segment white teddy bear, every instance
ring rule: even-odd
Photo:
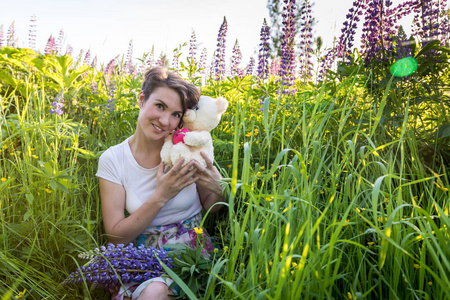
[[[226,110],[228,106],[228,101],[221,97],[216,99],[206,96],[201,96],[196,107],[186,112],[183,118],[183,129],[177,131],[166,139],[161,151],[161,157],[163,162],[169,166],[173,166],[180,158],[184,158],[183,166],[193,159],[206,166],[206,162],[200,154],[203,150],[213,162],[214,154],[212,139],[210,131],[218,125],[222,115]]]

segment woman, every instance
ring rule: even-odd
[[[148,70],[145,74],[138,102],[140,110],[134,134],[123,142],[106,150],[99,159],[99,168],[96,176],[99,176],[103,220],[106,233],[113,244],[127,244],[134,241],[157,248],[167,243],[183,243],[195,246],[195,236],[193,228],[200,227],[202,208],[214,212],[221,208],[218,204],[212,207],[215,203],[225,201],[218,181],[222,176],[207,157],[203,155],[207,163],[206,168],[194,160],[181,167],[183,160],[178,161],[171,169],[166,168],[160,157],[160,152],[166,137],[172,134],[174,130],[181,126],[182,118],[186,109],[195,107],[200,95],[198,89],[164,67],[156,67]],[[167,278],[158,277],[138,285],[130,284],[120,290],[114,299],[122,299],[133,294],[131,299],[171,299],[168,295],[174,292],[167,288],[173,281]],[[206,246],[211,248],[209,239]]]

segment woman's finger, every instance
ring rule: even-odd
[[[208,156],[205,152],[201,151],[200,154],[204,159],[206,164],[206,168],[209,169],[213,166],[213,161]]]

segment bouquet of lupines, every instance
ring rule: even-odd
[[[163,268],[159,262],[158,258],[166,265],[170,268],[173,268],[171,259],[165,250],[158,250],[152,247],[146,248],[143,244],[136,248],[132,243],[126,246],[119,244],[116,246],[111,243],[105,246],[79,254],[79,257],[83,259],[89,259],[90,261],[76,271],[72,273],[64,280],[62,284],[79,283],[84,281],[93,283],[97,287],[106,289],[118,286],[124,283],[128,283],[132,281],[138,283],[163,275]]]

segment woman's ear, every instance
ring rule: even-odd
[[[145,97],[143,92],[141,91],[139,94],[138,104],[139,108],[143,108],[142,107],[143,104],[145,99],[144,99]]]

